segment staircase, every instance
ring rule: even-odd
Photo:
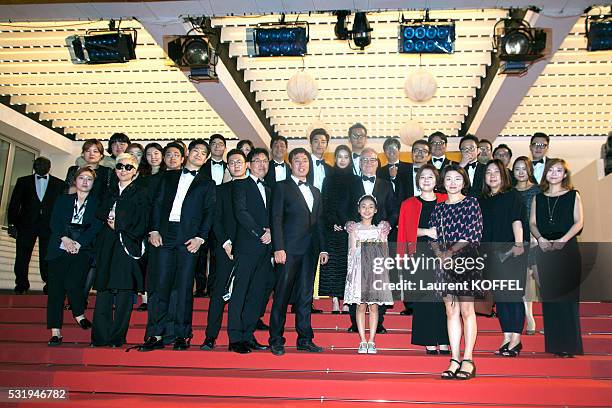
[[[15,286],[14,264],[15,256],[15,239],[9,237],[6,230],[0,228],[0,289],[8,289],[12,291]],[[43,283],[39,271],[39,261],[38,240],[35,245],[30,264],[29,273],[30,291],[42,291]]]

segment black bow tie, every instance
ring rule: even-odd
[[[442,163],[444,162],[444,158],[434,158],[432,159],[433,163],[437,163],[438,162]]]
[[[398,167],[398,165],[396,164],[390,164],[389,167],[389,169],[393,169]]]
[[[36,175],[37,179],[47,179],[47,178],[46,174],[45,176]]]
[[[196,170],[191,170],[191,171],[184,167],[182,170],[182,174],[188,174],[188,173],[194,176],[195,177],[198,173],[198,171]]]
[[[474,169],[476,168],[477,164],[477,162],[472,162],[474,163],[471,163],[465,166],[465,168],[466,170],[471,168]]]
[[[368,181],[374,183],[375,183],[375,176],[369,177],[364,175],[364,176],[361,177],[363,181]]]
[[[322,159],[320,160],[316,160],[316,165],[318,166],[323,164],[324,162],[324,160]]]
[[[298,187],[303,185],[308,186],[308,183],[300,180],[299,182],[298,180]]]
[[[360,154],[354,153],[352,153],[353,158],[356,159],[354,158],[359,158],[360,156]]]
[[[541,160],[533,161],[533,165],[540,164],[544,164],[544,159],[539,159]]]
[[[276,167],[280,166],[284,167],[285,165],[285,163],[278,163],[274,161],[273,160],[273,165]]]
[[[223,162],[221,161],[214,161],[213,159],[212,164],[213,165],[218,165],[222,166],[223,164]]]
[[[257,184],[261,184],[265,186],[265,184],[263,180],[259,179],[257,179],[256,182]]]

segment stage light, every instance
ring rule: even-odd
[[[216,80],[217,77],[215,68],[217,60],[214,48],[211,45],[206,35],[185,35],[181,36],[164,36],[165,47],[168,56],[172,61],[173,65],[183,70],[190,70],[190,79],[198,81],[201,80]]]
[[[367,46],[371,44],[371,33],[373,30],[370,26],[365,12],[357,12],[354,19],[353,26],[351,32],[353,40],[356,46],[363,50]]]
[[[591,51],[612,50],[612,15],[602,15],[600,16],[587,16],[585,24],[586,28],[587,44],[587,50]]]
[[[411,53],[446,54],[454,52],[455,30],[455,25],[453,21],[441,22],[432,22],[421,20],[414,20],[407,24],[402,24],[399,28],[399,53]]]
[[[346,16],[350,15],[350,11],[343,10],[332,13],[337,16],[337,23],[335,24],[334,31],[335,35],[338,40],[346,40],[350,37],[350,33],[347,26]]]
[[[115,29],[115,24],[112,20],[109,24],[109,29],[101,29],[87,30],[85,35],[73,35],[66,38],[66,43],[71,57],[71,61],[75,64],[92,64],[123,63],[136,58],[135,52],[137,33],[136,29]]]
[[[552,35],[551,29],[535,28],[531,27],[526,21],[518,19],[505,19],[499,21],[494,28],[494,45],[501,63],[501,72],[509,74],[521,74],[527,71],[529,65],[546,56],[549,52]],[[499,25],[503,23],[503,27]]]
[[[304,22],[288,23],[284,23],[284,15],[279,23],[261,24],[254,28],[248,28],[246,32],[248,53],[250,57],[268,57],[291,56],[304,56],[307,52],[307,44],[309,39],[308,30],[308,24]]]

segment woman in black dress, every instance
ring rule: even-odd
[[[341,209],[346,207],[344,203],[347,198],[347,188],[353,178],[353,166],[350,148],[345,145],[339,145],[334,152],[335,164],[330,175],[325,178],[322,188],[322,197],[325,231],[328,245],[329,259],[327,264],[321,265],[318,292],[319,296],[333,296],[333,313],[339,313],[339,301],[344,295],[347,270],[348,235],[343,228],[348,219],[348,214],[344,213]]]
[[[74,185],[75,176],[78,169],[85,166],[89,167],[95,171],[96,175],[94,183],[92,188],[90,194],[99,200],[103,199],[110,184],[112,172],[110,168],[100,165],[104,157],[104,149],[102,143],[96,139],[88,139],[83,143],[81,157],[85,163],[82,167],[77,165],[69,167],[65,180],[67,193],[73,193],[76,191]]]
[[[483,218],[483,234],[482,239],[487,255],[487,278],[492,280],[520,282],[515,291],[508,289],[493,291],[499,320],[503,335],[503,340],[498,354],[509,357],[517,357],[522,349],[521,336],[525,321],[525,311],[522,300],[526,266],[524,254],[524,241],[528,241],[528,231],[523,230],[523,222],[525,218],[525,209],[523,201],[519,193],[513,190],[505,164],[499,159],[495,159],[488,162],[485,168],[485,177],[482,195],[479,202]]]
[[[49,266],[47,309],[47,326],[52,332],[52,336],[48,343],[49,346],[59,346],[62,342],[62,338],[60,331],[63,321],[63,312],[64,298],[67,296],[71,306],[73,316],[81,328],[86,329],[90,328],[91,324],[84,315],[85,309],[85,298],[82,293],[84,284],[89,268],[94,239],[101,227],[101,223],[95,216],[98,204],[97,198],[90,193],[96,178],[96,173],[87,166],[76,170],[74,177],[74,194],[61,195],[55,203],[50,222],[51,233],[47,255]]]
[[[112,186],[98,212],[98,218],[104,220],[106,224],[99,236],[97,244],[97,274],[94,286],[97,292],[97,296],[93,320],[92,345],[118,347],[124,345],[132,308],[132,298],[135,292],[143,290],[143,276],[138,261],[144,254],[144,243],[150,206],[146,190],[137,183],[132,181],[137,173],[138,163],[132,155],[126,153],[118,155],[115,171],[119,182]],[[113,302],[115,306],[113,314]]]
[[[446,194],[433,192],[439,182],[439,174],[437,168],[433,165],[428,163],[419,168],[416,174],[416,179],[422,195],[404,200],[401,206],[399,218],[397,243],[398,255],[402,256],[406,255],[423,258],[434,256],[428,244],[438,237],[435,228],[429,228],[429,220],[436,204],[443,202],[448,198]],[[413,304],[412,331],[411,344],[426,346],[426,354],[438,355],[438,345],[440,354],[450,354],[445,309],[444,304],[438,300],[430,293],[420,294]],[[413,276],[413,281],[432,281],[429,278],[431,271],[421,267]]]
[[[572,185],[570,172],[565,161],[561,159],[548,159],[546,163],[541,184],[542,192],[535,197],[531,208],[530,223],[531,233],[537,238],[539,249],[537,253],[538,274],[540,279],[545,338],[545,351],[562,357],[571,357],[577,354],[583,354],[579,315],[579,287],[581,280],[581,256],[577,239],[583,227],[583,208],[581,198]]]

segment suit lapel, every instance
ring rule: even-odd
[[[296,183],[295,183],[293,179],[289,179],[289,183],[291,187],[297,195],[298,196],[298,200],[303,206],[308,213],[310,213],[310,211],[303,195]]]

